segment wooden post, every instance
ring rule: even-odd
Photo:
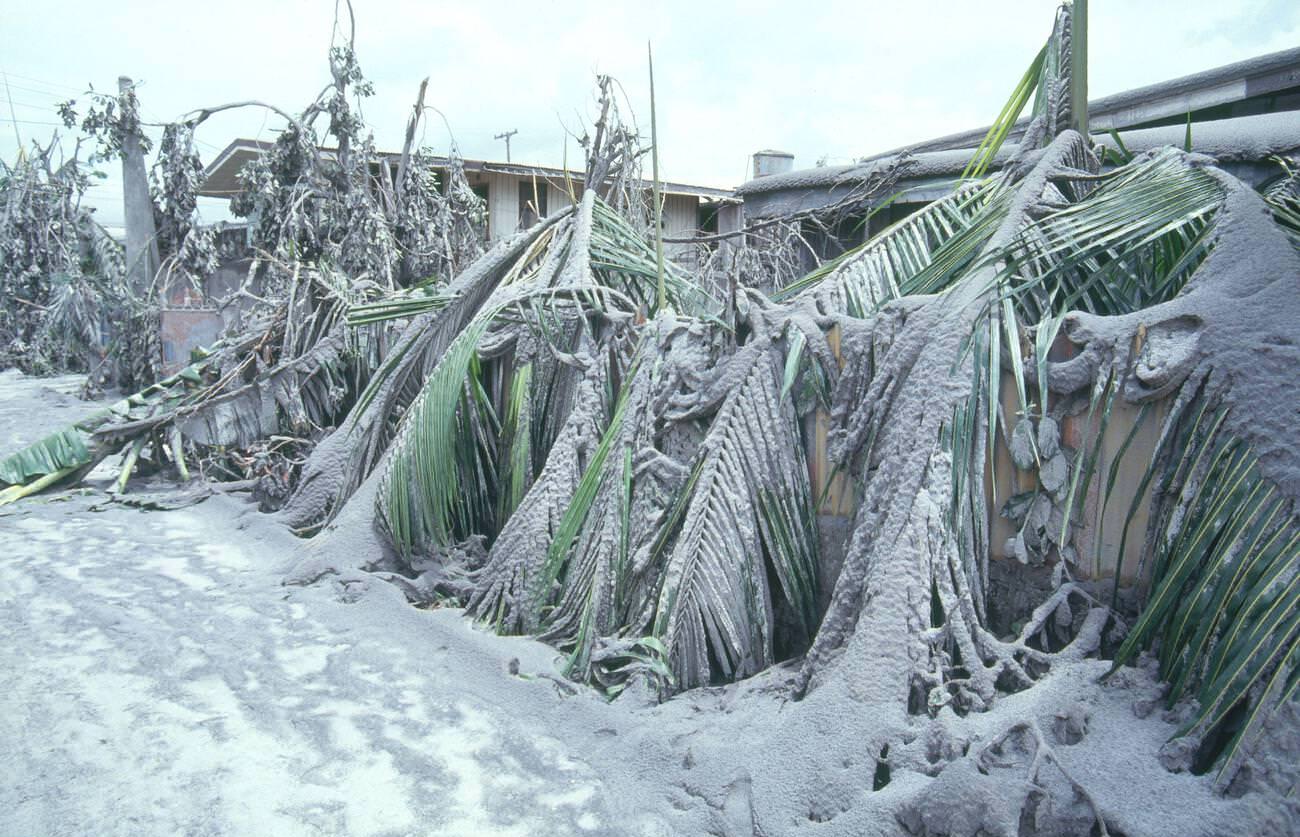
[[[124,204],[124,217],[126,230],[125,257],[130,289],[139,297],[146,296],[159,265],[159,257],[153,211],[140,135],[137,126],[133,126],[122,140],[122,161]],[[132,96],[133,83],[129,77],[122,76],[118,78],[119,90],[119,102],[124,113],[129,107],[128,98]]]
[[[1088,73],[1087,0],[1074,0],[1071,9],[1071,73],[1070,84],[1071,128],[1079,132],[1085,138],[1089,136],[1088,120]]]

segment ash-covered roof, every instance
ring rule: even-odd
[[[1089,120],[1096,142],[1114,147],[1109,131],[1115,129],[1133,154],[1162,145],[1184,145],[1186,126],[1181,122],[1188,113],[1211,114],[1208,119],[1192,121],[1193,150],[1213,156],[1222,163],[1263,164],[1271,155],[1296,153],[1300,135],[1300,48],[1293,48],[1090,101]],[[753,179],[735,191],[747,204],[747,215],[764,216],[811,208],[842,196],[853,186],[884,170],[905,154],[910,155],[910,165],[900,186],[909,191],[908,199],[921,201],[935,198],[947,188],[941,184],[962,172],[987,132],[987,127],[920,142],[868,157],[854,164],[805,169]],[[1019,121],[993,163],[998,168],[1017,149],[1016,143],[1029,122],[1027,118]],[[1281,112],[1220,118],[1226,110],[1264,106]],[[1180,123],[1158,127],[1130,127],[1176,120]]]
[[[908,166],[896,186],[898,203],[927,202],[947,194],[975,152],[970,148],[878,156],[854,165],[812,168],[759,178],[742,185],[736,192],[743,200],[748,218],[773,217],[825,206],[849,195],[854,188],[880,174],[906,154]],[[1271,158],[1300,155],[1300,110],[1192,124],[1192,150],[1215,158],[1224,167],[1247,182],[1257,185],[1283,172]],[[1117,131],[1128,152],[1135,155],[1161,146],[1183,147],[1187,135],[1185,124]],[[1006,143],[995,158],[993,169],[1000,168],[1019,146]],[[1116,142],[1107,132],[1092,135],[1093,142],[1116,149]]]
[[[1212,156],[1222,163],[1247,162],[1264,162],[1274,155],[1286,156],[1300,152],[1300,110],[1192,124],[1192,151]],[[893,164],[901,155],[897,153],[874,157],[857,164],[806,169],[750,180],[736,191],[743,197],[778,191],[828,189],[862,182]],[[904,182],[959,175],[973,156],[975,148],[912,153]],[[1184,146],[1187,128],[1181,124],[1117,132],[1129,152],[1135,154],[1165,145]],[[1019,147],[1014,144],[1006,144],[1000,150],[992,167],[999,168]],[[1092,136],[1094,143],[1115,148],[1117,144],[1108,133],[1097,133]]]
[[[1135,127],[1171,117],[1181,118],[1191,112],[1228,104],[1300,86],[1300,47],[1268,54],[1089,101],[1089,125],[1092,130],[1098,132]],[[905,150],[919,152],[976,147],[987,133],[990,125],[896,148],[867,158],[891,157]],[[1018,140],[1029,123],[1027,117],[1018,120],[1009,135],[1009,140]]]

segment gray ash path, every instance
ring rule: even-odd
[[[79,395],[85,376],[70,375],[47,378],[31,378],[13,369],[0,371],[0,456],[4,456],[41,438],[51,432],[83,418],[101,407],[101,403],[80,400]]]
[[[389,596],[371,591],[366,603],[343,604],[330,588],[281,588],[278,549],[248,549],[237,532],[220,527],[242,513],[235,501],[215,497],[203,512],[144,513],[118,506],[93,514],[94,497],[76,497],[0,518],[0,666],[7,682],[0,694],[0,835],[127,834],[462,834],[609,833],[610,819],[600,803],[600,780],[535,718],[518,717],[512,703],[535,704],[539,684],[509,677],[498,653],[467,669],[461,654],[446,654],[449,639],[471,647],[479,637],[456,615],[382,606]],[[511,695],[511,679],[533,696]]]
[[[553,652],[529,641],[502,642],[472,629],[456,612],[417,612],[386,584],[290,588],[279,584],[294,547],[293,538],[268,526],[243,502],[221,496],[180,512],[146,512],[110,504],[97,492],[28,501],[0,511],[0,835],[150,835],[599,834],[619,831],[601,801],[601,780],[547,728],[548,705],[566,700],[550,680],[509,676],[509,657],[523,655],[522,672],[552,670]],[[96,407],[68,396],[68,379],[38,381],[9,373],[0,378],[0,435],[6,451]],[[601,711],[606,704],[578,695],[588,710]]]

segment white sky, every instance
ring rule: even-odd
[[[622,2],[618,0],[535,0],[531,2],[411,2],[407,0],[354,0],[358,20],[357,57],[378,93],[363,106],[380,148],[398,148],[419,80],[431,77],[427,102],[445,113],[464,157],[504,160],[504,145],[492,135],[514,128],[513,160],[560,166],[564,155],[565,126],[574,131],[594,112],[593,73],[609,73],[623,82],[643,132],[650,131],[645,45],[654,42],[662,171],[666,179],[730,188],[746,180],[750,153],[765,147],[794,152],[798,168],[824,159],[832,163],[989,123],[1049,32],[1057,0],[858,0],[854,2]],[[14,108],[0,98],[0,155],[13,159],[15,125],[25,141],[51,135],[55,103],[92,85],[99,90],[114,91],[119,73],[137,78],[146,119],[168,120],[196,107],[256,97],[297,113],[329,81],[326,58],[334,7],[332,0],[45,2],[0,0],[0,72],[6,72]],[[1300,3],[1295,0],[1093,0],[1090,4],[1090,94],[1101,96],[1300,44]],[[251,110],[213,116],[198,132],[206,160],[234,137],[272,138],[280,120]],[[121,223],[121,186],[113,165],[88,201],[110,227]],[[442,154],[450,145],[447,130],[436,117],[427,126],[424,143]],[[569,164],[580,157],[570,141]],[[209,204],[208,217],[225,214]]]

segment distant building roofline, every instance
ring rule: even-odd
[[[1250,180],[1265,178],[1274,167],[1281,176],[1282,170],[1271,158],[1300,154],[1300,110],[1195,123],[1192,127],[1192,151],[1210,156],[1239,176],[1251,171]],[[751,217],[770,217],[827,205],[859,184],[878,176],[904,154],[880,155],[852,165],[811,168],[751,180],[737,189]],[[923,152],[906,155],[910,164],[896,186],[898,203],[932,200],[948,192],[974,154],[974,147]],[[1164,146],[1182,147],[1186,136],[1186,126],[1170,125],[1118,132],[1128,152],[1135,155]],[[998,153],[991,167],[998,170],[1019,147],[1014,143],[1006,143]],[[1093,142],[1117,150],[1115,141],[1108,133],[1092,135]]]
[[[1095,142],[1114,146],[1110,131],[1118,132],[1129,151],[1136,153],[1161,145],[1182,145],[1187,130],[1181,118],[1198,112],[1191,125],[1193,149],[1231,165],[1252,167],[1261,175],[1269,155],[1300,153],[1300,49],[1295,47],[1090,101],[1089,124]],[[751,179],[735,191],[758,218],[820,206],[908,154],[912,163],[899,184],[908,200],[926,201],[938,196],[965,168],[990,128],[986,127],[915,143],[864,158],[853,164],[802,169]],[[1018,120],[992,165],[997,169],[1013,153],[1029,119]],[[1279,112],[1224,116],[1265,100],[1280,108]]]
[[[237,175],[244,165],[272,148],[274,143],[263,140],[237,138],[230,142],[205,169],[203,182],[197,194],[208,197],[229,197],[239,192]],[[581,183],[584,176],[583,171],[528,164],[468,159],[461,159],[465,170],[471,172],[489,172],[541,178],[559,182],[569,179]],[[732,190],[665,181],[661,186],[665,194],[694,196],[711,200],[732,199]],[[435,169],[449,166],[452,158],[436,155],[431,157]],[[396,152],[379,152],[380,157],[395,161],[401,156]],[[321,148],[322,153],[331,154],[337,149]],[[642,181],[646,189],[651,188],[651,181]]]

